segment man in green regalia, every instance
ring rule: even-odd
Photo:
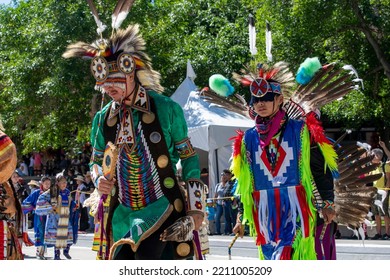
[[[63,56],[67,58],[72,57],[92,58],[91,70],[96,80],[96,88],[113,99],[95,115],[92,126],[91,139],[93,150],[90,166],[93,179],[98,192],[100,201],[96,211],[95,220],[100,226],[95,233],[94,246],[99,251],[98,259],[189,259],[194,255],[201,259],[197,232],[203,219],[204,211],[203,199],[204,193],[203,184],[199,179],[200,175],[198,158],[187,135],[187,127],[181,107],[169,98],[161,94],[160,75],[152,69],[150,58],[144,53],[145,43],[139,33],[139,25],[130,25],[125,30],[116,28],[108,40],[100,39],[91,44],[80,42],[69,45]],[[176,164],[181,160],[183,180],[186,184],[186,188],[182,188],[176,178]],[[107,157],[108,151],[117,151]]]

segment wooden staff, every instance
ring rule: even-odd
[[[239,232],[237,232],[230,244],[228,248],[228,255],[230,261],[231,259],[231,249],[234,244],[239,236]]]
[[[322,255],[322,259],[324,260],[326,259],[325,254],[325,252],[323,242],[323,238],[325,234],[325,232],[328,226],[329,225],[324,222],[322,230],[320,235],[319,238],[321,246]]]
[[[206,199],[213,200],[223,200],[228,199],[232,200],[236,197],[232,196],[228,196],[228,197],[212,198],[208,198]]]

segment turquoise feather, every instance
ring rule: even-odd
[[[226,97],[227,97],[233,94],[234,92],[234,87],[230,84],[229,80],[222,75],[220,74],[213,74],[209,79],[209,85],[211,89],[219,95]]]
[[[315,74],[322,66],[317,56],[313,58],[306,58],[306,60],[301,64],[299,68],[296,76],[296,80],[299,84],[304,85],[308,84],[314,76]]]

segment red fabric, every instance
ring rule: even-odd
[[[261,234],[260,229],[258,218],[258,208],[256,207],[252,210],[253,213],[255,228],[257,236],[256,241],[256,245],[259,246],[263,244],[266,244],[265,237]],[[253,193],[253,197],[255,202],[255,205],[258,205],[260,198],[260,192],[257,191]]]
[[[290,246],[285,246],[282,251],[281,255],[280,260],[291,260],[292,252],[292,247]]]
[[[34,245],[34,244],[29,237],[27,232],[23,232],[22,235],[23,241],[25,245],[29,247]]]
[[[304,237],[308,237],[309,235],[309,214],[308,203],[307,205],[305,190],[303,186],[299,186],[297,187],[296,188],[296,192],[301,210],[302,215],[303,219],[302,222],[304,226],[303,238]]]
[[[281,220],[280,217],[282,217],[281,211],[280,194],[280,189],[276,188],[274,190],[274,194],[276,213],[276,225],[274,225],[275,238],[276,241],[280,240],[279,239],[279,235],[280,229],[281,223],[280,225]]]
[[[5,230],[5,226],[4,225],[5,221],[0,221],[0,260],[4,260],[6,256],[5,255],[5,248],[3,247],[7,238],[8,237],[4,234]]]

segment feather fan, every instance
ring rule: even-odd
[[[180,242],[192,240],[193,236],[194,225],[194,221],[192,216],[184,216],[175,221],[175,223],[174,223],[166,229],[164,231],[159,238],[163,241],[173,241]]]

